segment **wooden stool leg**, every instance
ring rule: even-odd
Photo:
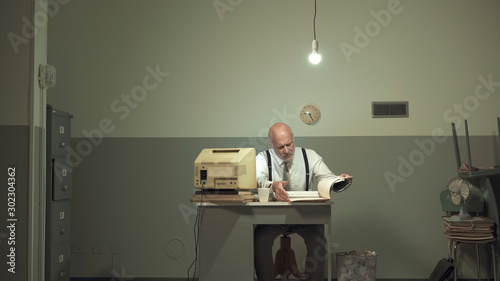
[[[276,254],[276,257],[274,267],[274,277],[280,275],[287,279],[291,274],[297,278],[303,278],[304,276],[299,272],[296,261],[294,252],[291,248],[291,238],[287,236],[284,236],[280,238],[281,247]]]

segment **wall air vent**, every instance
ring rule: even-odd
[[[372,118],[388,118],[409,117],[409,110],[408,112],[409,105],[407,101],[393,101],[389,102],[372,102]]]

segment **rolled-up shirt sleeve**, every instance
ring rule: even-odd
[[[308,152],[310,156],[311,161],[311,170],[310,168],[311,173],[316,179],[318,182],[322,180],[329,179],[334,179],[339,177],[332,172],[324,162],[322,157],[320,156],[313,150],[308,149]]]
[[[267,158],[265,154],[265,150],[264,152],[260,152],[256,157],[256,166],[257,186],[261,187],[263,183],[267,180],[269,181],[268,167],[267,162]]]

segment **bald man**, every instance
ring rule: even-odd
[[[270,149],[259,153],[256,158],[257,180],[260,187],[266,180],[272,184],[272,189],[277,201],[289,201],[288,191],[303,191],[309,190],[314,177],[318,181],[326,179],[333,179],[339,177],[331,172],[322,159],[316,152],[310,149],[295,147],[293,132],[289,126],[283,123],[276,123],[268,130]],[[272,246],[276,237],[286,232],[294,232],[303,238],[306,245],[307,253],[305,268],[306,280],[324,281],[324,264],[326,252],[323,225],[258,225],[255,229],[254,258],[255,269],[259,281],[269,281],[273,279],[274,271],[272,256]],[[350,184],[353,177],[347,174],[341,174]],[[306,176],[306,166],[308,166],[310,176]]]

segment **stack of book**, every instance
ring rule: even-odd
[[[444,236],[448,238],[459,242],[470,243],[481,243],[490,242],[495,240],[494,222],[489,218],[479,216],[470,218],[472,219],[459,221],[460,220],[453,220],[453,217],[443,217],[444,225]]]

